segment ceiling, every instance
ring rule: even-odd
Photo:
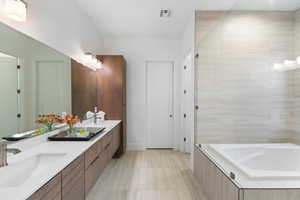
[[[184,28],[193,15],[193,10],[295,10],[300,8],[300,0],[77,0],[79,6],[94,22],[94,23],[102,37],[151,37],[169,39],[178,39],[183,32]],[[170,18],[160,18],[159,14],[161,9],[171,9],[172,13]]]
[[[15,59],[15,57],[5,54],[0,52],[0,58],[10,58]]]

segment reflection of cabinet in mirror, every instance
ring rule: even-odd
[[[79,63],[74,60],[71,61],[72,69],[72,113],[79,116],[80,116],[82,119],[87,111],[94,111],[94,107],[97,106],[97,81],[96,72],[90,68],[86,67]]]

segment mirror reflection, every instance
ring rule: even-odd
[[[35,122],[39,115],[46,114],[60,114],[63,112],[71,113],[71,63],[70,58],[25,35],[1,23],[0,24],[0,66],[1,70],[0,77],[0,90],[1,94],[0,107],[0,114],[1,126],[0,137],[5,137],[26,131],[35,129],[39,127]]]
[[[18,98],[18,71],[17,67],[18,63],[18,58],[0,52],[0,66],[1,70],[0,77],[0,83],[1,99],[0,108],[1,112],[0,113],[1,129],[7,133],[15,133],[19,131],[19,121],[17,115],[19,113]],[[5,133],[1,133],[1,137]]]

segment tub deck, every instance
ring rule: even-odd
[[[255,144],[251,145],[235,144],[218,145],[213,144],[209,145],[195,145],[194,154],[194,175],[201,185],[201,189],[208,199],[213,200],[300,200],[300,179],[297,174],[298,164],[297,158],[294,158],[300,150],[299,146],[291,144]]]

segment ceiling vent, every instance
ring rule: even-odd
[[[160,10],[160,17],[163,18],[167,18],[171,16],[171,10],[169,9],[164,9]]]

